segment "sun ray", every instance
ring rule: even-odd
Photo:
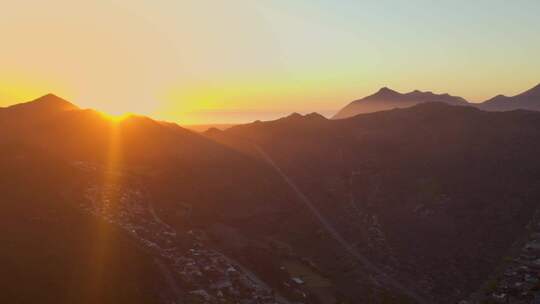
[[[117,207],[122,195],[122,176],[121,163],[122,145],[121,124],[117,122],[122,121],[126,117],[110,116],[109,121],[109,127],[107,131],[108,141],[106,145],[107,152],[103,170],[103,174],[99,186],[101,191],[97,198],[101,215],[101,219],[96,221],[95,234],[93,241],[95,245],[90,257],[94,266],[91,271],[89,287],[87,297],[98,300],[107,281],[105,274],[108,261],[114,253],[114,244],[111,244],[110,234],[112,229],[111,225],[117,211]]]

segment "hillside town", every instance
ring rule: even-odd
[[[473,295],[471,300],[465,300],[460,302],[460,304],[475,304],[479,303],[500,304],[540,304],[540,212],[537,211],[533,219],[527,227],[528,237],[517,244],[513,254],[505,259],[504,266],[495,276],[488,281],[481,294]]]
[[[208,247],[203,241],[202,231],[190,230],[184,236],[179,236],[175,230],[160,219],[156,214],[151,204],[145,201],[143,193],[139,190],[123,189],[120,194],[111,194],[118,189],[94,186],[88,189],[86,196],[87,201],[81,205],[83,210],[125,230],[128,234],[139,242],[145,250],[153,255],[166,265],[165,276],[171,276],[176,288],[180,290],[180,299],[175,299],[175,303],[227,303],[262,304],[287,303],[287,301],[277,296],[273,290],[262,282],[256,276],[221,253]]]

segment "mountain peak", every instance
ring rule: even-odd
[[[375,94],[385,94],[390,93],[395,94],[393,93],[398,93],[398,92],[391,89],[385,86],[385,87],[380,88],[378,92]]]
[[[21,104],[14,106],[26,106],[24,107],[33,106],[45,107],[48,108],[62,110],[61,111],[78,109],[78,107],[66,100],[52,93],[47,94],[29,102]]]
[[[310,119],[315,120],[327,120],[327,118],[320,114],[316,112],[311,112],[313,113],[307,114],[303,117]]]
[[[210,127],[210,128],[203,132],[203,134],[210,135],[214,135],[221,134],[223,131],[215,127]]]
[[[283,119],[290,120],[305,120],[303,119],[312,120],[328,120],[324,116],[316,112],[314,112],[304,115],[295,112],[291,114],[283,118]]]
[[[327,118],[320,114],[315,112],[303,115],[296,112],[295,112],[291,114],[290,115],[279,118],[274,121],[289,122],[295,122],[318,121],[323,121],[327,120]]]
[[[38,99],[44,98],[48,98],[61,99],[60,97],[52,93],[48,93],[39,98]]]
[[[79,109],[78,107],[71,103],[55,95],[50,93],[28,102],[17,104],[4,108],[7,112],[18,113],[21,115],[26,115],[33,118],[44,117],[52,114]]]
[[[380,89],[374,94],[367,97],[365,98],[368,99],[381,99],[396,98],[402,95],[398,92],[391,89],[387,87],[383,87]]]
[[[296,112],[295,112],[291,114],[286,117],[286,118],[297,119],[304,117],[300,114]]]

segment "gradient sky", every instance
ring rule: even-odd
[[[331,114],[350,101],[372,93],[384,85],[400,91],[418,89],[463,96],[471,101],[480,101],[498,94],[513,95],[540,83],[540,0],[498,0],[439,1],[425,0],[382,1],[324,0],[107,0],[79,1],[67,0],[3,1],[0,16],[0,106],[29,100],[49,92],[62,96],[83,107],[89,107],[113,114],[132,112],[181,123],[239,122],[273,118],[295,111]]]

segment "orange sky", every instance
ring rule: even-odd
[[[0,16],[0,106],[26,101],[51,92],[66,98],[83,107],[89,107],[113,114],[136,113],[186,124],[243,122],[278,117],[294,111],[331,114],[350,101],[372,93],[384,85],[403,92],[419,89],[462,96],[472,101],[480,101],[498,94],[513,95],[540,83],[540,22],[536,15],[540,8],[540,2],[524,0],[518,5],[505,1],[454,1],[447,3],[421,0],[401,1],[290,1],[280,0],[260,2],[241,0],[221,1],[199,0],[164,1],[120,0],[114,1],[21,0],[4,3]]]

